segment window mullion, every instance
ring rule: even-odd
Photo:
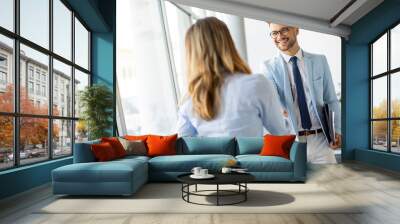
[[[53,112],[53,63],[53,59],[52,55],[49,55],[49,62],[48,81],[49,85],[48,87],[49,95],[48,93],[49,101],[48,99],[49,107],[49,113],[50,117],[48,121],[48,144],[49,160],[53,159],[53,136],[52,138],[53,132],[53,118],[52,120]],[[53,0],[49,0],[49,48],[50,52],[53,52]]]
[[[72,29],[71,36],[72,34],[71,43],[72,48],[71,51],[71,58],[73,66],[71,68],[71,89],[72,93],[71,100],[72,105],[71,106],[71,117],[75,118],[75,18],[75,12],[73,11],[72,10],[71,19],[72,26],[71,31]],[[72,155],[74,154],[75,136],[75,132],[76,120],[73,120],[72,123],[71,141],[71,145]]]
[[[392,117],[391,108],[391,73],[387,74],[387,100],[387,105],[388,115],[387,113],[388,118],[391,118]],[[387,64],[387,71],[391,70],[390,69],[390,29],[387,33],[387,59],[388,57]],[[391,136],[391,126],[392,121],[390,120],[389,119],[387,123],[388,141],[388,147],[387,151],[390,152],[391,152],[391,147],[392,143]]]
[[[14,78],[14,112],[18,114],[20,111],[19,101],[20,99],[20,82],[19,78],[20,68],[20,42],[18,38],[15,38],[14,41]],[[14,117],[14,132],[13,136],[14,140],[14,166],[19,166],[20,162],[19,147],[20,143],[19,139],[20,133],[20,118],[15,116]],[[19,17],[20,7],[20,0],[14,0],[14,29],[17,35],[19,35],[20,28],[20,21]]]
[[[373,132],[373,94],[373,78],[372,80],[373,72],[373,47],[372,43],[369,48],[370,55],[369,60],[370,64],[369,69],[370,67],[369,75],[370,73],[370,89],[369,106],[370,114],[369,112],[370,118],[370,129],[369,127],[370,135],[370,149],[373,149],[373,143],[374,139]]]

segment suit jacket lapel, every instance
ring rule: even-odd
[[[277,71],[281,81],[281,87],[283,87],[283,92],[285,99],[286,108],[288,111],[290,119],[291,117],[293,127],[296,132],[297,132],[297,125],[296,116],[294,112],[294,102],[291,85],[286,67],[286,63],[280,54],[276,57],[278,57],[278,67]]]
[[[293,98],[290,81],[289,82],[288,74],[285,63],[284,59],[279,54],[278,59],[278,65],[279,69],[277,70],[279,74],[278,75],[279,79],[280,78],[283,91],[285,96],[285,100],[288,105],[286,106],[293,105]]]
[[[307,76],[307,80],[310,91],[311,98],[313,103],[314,103],[314,94],[313,78],[314,73],[312,57],[306,52],[303,51],[304,61],[306,69]]]

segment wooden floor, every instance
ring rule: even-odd
[[[361,213],[351,214],[150,214],[38,214],[32,213],[38,208],[54,200],[49,184],[0,202],[0,223],[10,223],[44,224],[57,223],[112,224],[159,224],[187,224],[217,224],[222,223],[237,224],[241,223],[245,224],[266,223],[272,224],[277,223],[302,223],[306,224],[321,223],[359,223],[400,224],[400,174],[391,172],[357,163],[344,163],[337,165],[325,165],[311,166],[308,175],[308,182],[319,184],[350,203],[354,201],[363,202],[368,205],[363,208]]]

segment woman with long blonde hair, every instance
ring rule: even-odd
[[[186,52],[186,59],[188,74],[188,96],[179,108],[178,127],[178,136],[263,136],[263,126],[272,134],[280,135],[288,133],[283,117],[276,90],[272,83],[262,75],[252,74],[249,67],[238,54],[229,31],[225,23],[214,17],[209,17],[199,20],[189,28],[186,34],[185,42]]]

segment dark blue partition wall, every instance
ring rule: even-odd
[[[115,37],[115,0],[66,0],[87,25],[92,33],[91,42],[92,46],[91,55],[91,59],[92,83],[103,83],[110,87],[113,91],[115,96]],[[0,172],[0,199],[16,194],[47,183],[51,180],[51,171],[56,168],[62,166],[72,163],[72,157],[62,159],[49,161],[42,163],[36,164]],[[110,132],[116,130],[110,126]],[[115,121],[115,114],[112,120]]]
[[[344,44],[344,49],[343,56],[345,57],[344,94],[345,101],[343,107],[345,116],[344,131],[345,135],[343,153],[343,160],[352,160],[352,159],[394,170],[400,170],[400,156],[370,150],[370,136],[369,107],[370,103],[369,90],[370,83],[369,78],[369,43],[373,41],[377,36],[384,32],[392,25],[400,21],[400,0],[387,0],[361,19],[351,27],[352,31],[350,38]]]

